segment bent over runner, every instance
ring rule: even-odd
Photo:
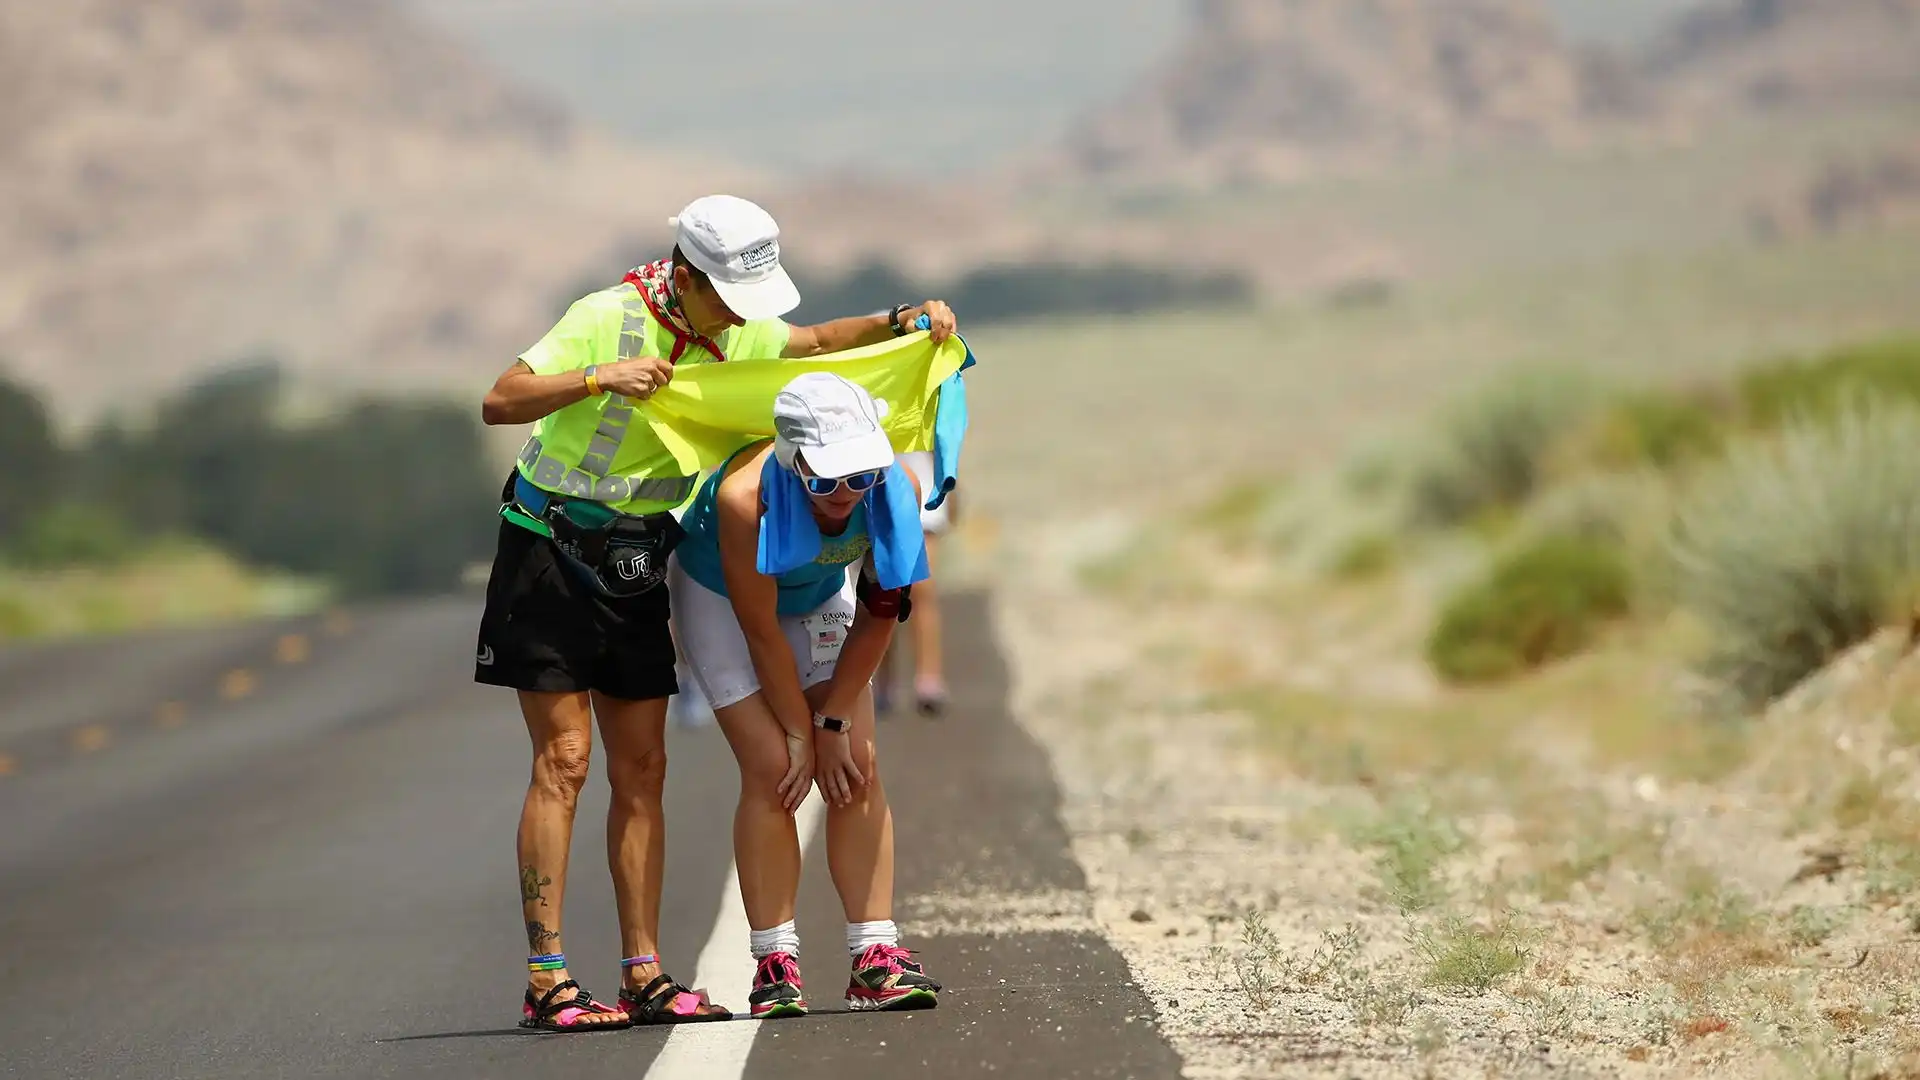
[[[749,1001],[755,1019],[806,1014],[795,915],[802,857],[793,813],[816,782],[827,805],[825,830],[830,875],[843,905],[851,972],[845,1000],[851,1010],[932,1008],[941,988],[901,946],[893,914],[893,820],[877,763],[871,681],[898,623],[911,613],[910,587],[928,577],[916,478],[898,464],[874,400],[863,388],[835,374],[817,371],[792,380],[775,400],[775,438],[741,450],[704,484],[685,517],[687,536],[677,553],[671,582],[690,669],[703,687],[739,765],[741,782],[734,823],[734,848],[755,970]]]

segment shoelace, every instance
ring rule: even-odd
[[[918,971],[919,967],[912,959],[912,952],[897,945],[878,944],[869,948],[866,958],[878,964],[884,964],[894,970],[905,970]]]
[[[797,986],[801,985],[801,976],[797,965],[788,953],[772,953],[762,959],[759,966],[760,981],[764,983],[787,983]]]

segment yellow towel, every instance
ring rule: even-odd
[[[773,402],[779,391],[800,374],[828,370],[854,382],[887,405],[882,422],[897,452],[927,451],[934,447],[935,398],[942,384],[959,370],[968,353],[962,340],[952,336],[936,348],[924,331],[884,343],[812,359],[755,360],[693,365],[676,371],[668,385],[655,393],[636,414],[636,423],[645,421],[684,476],[713,469],[742,447],[773,436]],[[672,473],[663,462],[645,462],[664,475]]]

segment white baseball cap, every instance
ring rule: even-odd
[[[676,231],[676,244],[689,263],[706,274],[727,306],[743,320],[774,318],[793,310],[800,302],[799,292],[780,263],[779,226],[763,208],[748,200],[728,195],[709,195],[694,200],[668,222]]]
[[[895,459],[894,449],[880,422],[887,412],[884,402],[877,402],[864,388],[838,375],[826,372],[811,372],[794,378],[777,394],[774,406],[777,458],[790,469],[796,468],[796,454],[820,477],[836,479],[890,466]]]

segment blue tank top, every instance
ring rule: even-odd
[[[778,595],[776,611],[781,616],[812,613],[841,590],[846,581],[845,568],[865,557],[871,547],[864,500],[856,506],[840,536],[822,536],[821,551],[813,562],[776,577]],[[728,595],[721,564],[717,514],[717,490],[732,463],[744,450],[732,456],[703,483],[680,522],[687,533],[675,550],[683,570],[696,582],[722,596]]]

